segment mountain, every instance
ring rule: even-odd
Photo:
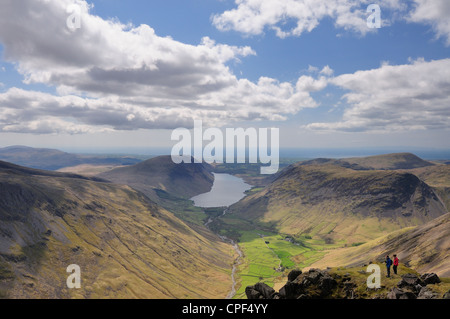
[[[338,159],[319,158],[311,160],[304,161],[299,165],[310,165],[315,164],[319,165],[328,164],[349,168],[356,170],[387,170],[414,169],[434,166],[434,163],[426,161],[411,153],[393,153],[391,154],[387,154],[364,157],[358,157]]]
[[[450,261],[449,257],[450,251],[450,212],[423,225],[402,230],[360,246],[333,250],[329,251],[322,260],[311,265],[311,267],[346,266],[352,267],[366,264],[370,261],[382,261],[386,255],[390,255],[397,254],[401,262],[415,269],[420,272],[428,273],[433,272],[444,277],[450,277]]]
[[[132,165],[140,162],[141,160],[125,156],[95,156],[81,155],[68,153],[53,149],[39,148],[34,148],[23,146],[11,146],[4,148],[0,148],[0,160],[10,162],[15,164],[38,169],[51,170],[57,170],[62,168],[75,166],[83,164],[102,165]]]
[[[405,227],[421,225],[446,213],[447,209],[432,188],[412,173],[401,171],[368,169],[362,166],[372,162],[373,158],[358,159],[358,163],[349,163],[347,159],[339,160],[321,159],[294,164],[283,170],[276,179],[262,190],[245,198],[228,209],[235,217],[273,229],[278,232],[296,237],[303,236],[316,237],[331,243],[359,244]],[[400,166],[388,161],[383,168]],[[390,155],[384,158],[406,158],[402,153],[398,156]]]
[[[195,231],[168,211],[158,206],[141,193],[126,186],[121,186],[95,179],[76,175],[36,170],[0,162],[0,297],[13,298],[224,298],[231,288],[230,270],[234,252],[231,246],[224,243],[216,236],[205,230],[201,234]],[[66,282],[69,275],[65,270],[72,263],[81,267],[81,289],[67,289]]]
[[[10,163],[2,161],[0,161],[0,169],[4,174],[8,173],[12,175],[16,175],[21,174],[24,176],[30,175],[48,177],[63,177],[80,179],[96,181],[101,181],[106,182],[100,178],[94,177],[89,177],[81,175],[70,173],[63,173],[43,170],[25,167]]]
[[[419,168],[409,170],[407,171],[417,176],[429,185],[432,186],[436,193],[447,208],[450,212],[450,164],[443,165],[436,165],[427,167]]]
[[[211,165],[204,163],[185,163],[175,164],[172,160],[170,156],[159,156],[131,166],[117,168],[112,170],[98,175],[97,176],[111,181],[115,183],[128,185],[148,196],[155,201],[160,201],[162,196],[175,196],[181,198],[187,199],[199,194],[208,192],[212,187],[214,178]]]
[[[394,153],[392,154],[388,154],[373,156],[357,158],[348,158],[344,159],[344,161],[351,164],[355,164],[361,167],[361,168],[379,170],[411,169],[431,166],[435,165],[433,163],[426,161],[413,154],[409,153]]]

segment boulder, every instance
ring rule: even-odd
[[[401,288],[394,287],[387,295],[387,299],[416,299],[416,295],[414,293],[400,289]]]
[[[245,292],[247,296],[248,299],[274,299],[276,294],[275,290],[266,284],[264,283],[258,283],[254,285],[246,287]]]
[[[424,283],[417,275],[413,274],[405,274],[397,285],[397,287],[403,289],[405,288],[410,290],[416,293],[419,293],[422,287],[426,285]]]
[[[333,290],[337,285],[336,280],[332,277],[325,271],[317,269],[310,269],[307,273],[303,273],[299,275],[293,280],[287,282],[286,285],[281,288],[279,292],[280,298],[289,299],[298,299],[299,297],[306,298],[322,298],[327,296],[331,294]],[[294,274],[290,277],[293,278]]]
[[[302,274],[302,271],[297,269],[293,270],[288,274],[288,280],[289,282],[293,282],[296,278]]]
[[[450,290],[443,295],[443,299],[450,299]]]
[[[299,296],[302,295],[303,291],[304,291],[299,283],[290,281],[288,281],[279,291],[280,298],[285,299],[298,299]]]
[[[438,297],[437,293],[433,292],[430,288],[427,287],[423,287],[420,291],[417,297],[417,299],[437,299]]]
[[[441,281],[437,274],[433,273],[424,273],[420,278],[423,282],[425,285],[432,284],[436,284],[441,282]]]

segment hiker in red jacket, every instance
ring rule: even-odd
[[[394,259],[393,260],[393,268],[394,274],[397,274],[397,268],[399,264],[399,258],[398,260],[397,255],[393,255]]]

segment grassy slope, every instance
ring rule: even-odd
[[[0,297],[45,298],[214,298],[225,297],[231,287],[230,272],[233,249],[205,231],[201,235],[176,218],[173,214],[157,206],[141,194],[127,187],[70,177],[41,176],[1,169],[0,174],[0,236]],[[82,272],[82,288],[78,290],[68,290],[65,283],[68,274],[64,270],[71,263],[79,264]]]
[[[402,262],[422,273],[427,272],[434,272],[441,276],[450,277],[450,212],[424,225],[416,227],[406,228],[383,237],[369,242],[361,246],[328,251],[323,259],[311,265],[311,267],[319,267],[351,265],[355,265],[367,263],[371,260],[382,260],[386,254],[392,254],[396,253]]]
[[[245,287],[261,280],[278,289],[285,283],[287,273],[294,267],[306,268],[311,265],[328,266],[330,260],[337,260],[330,265],[350,264],[350,259],[338,249],[335,254],[320,262],[327,253],[341,247],[352,246],[348,250],[357,251],[380,240],[389,234],[398,234],[413,229],[410,225],[420,225],[446,212],[439,200],[430,192],[430,188],[406,173],[411,173],[418,176],[432,186],[438,196],[440,191],[436,186],[446,186],[450,177],[447,166],[435,166],[410,154],[391,154],[391,155],[362,159],[358,159],[358,163],[349,164],[345,160],[317,160],[296,164],[310,171],[273,187],[264,189],[260,187],[248,192],[249,196],[233,207],[234,214],[226,214],[218,227],[223,233],[238,240],[245,255],[244,263],[239,267],[242,283],[236,297],[241,298],[245,297]],[[400,185],[407,189],[409,184],[416,183],[417,189],[410,193],[412,200],[404,200],[400,208],[394,209],[385,209],[402,196],[401,192],[390,198],[389,193]],[[356,203],[360,203],[365,194],[366,200],[375,197],[375,201],[368,201],[369,205],[363,206],[373,210],[372,216],[366,212],[354,209]],[[375,164],[384,169],[404,167],[415,169],[394,171],[372,171]],[[330,196],[332,186],[342,186],[343,191],[337,196]],[[293,235],[298,245],[285,241],[287,234]],[[276,272],[281,259],[288,268]],[[312,189],[319,190],[310,197],[303,195]],[[314,183],[301,184],[305,177]],[[380,213],[388,213],[386,219],[381,218]],[[406,215],[412,212],[411,216],[402,216],[407,209]],[[434,212],[428,216],[427,208]],[[363,256],[361,263],[368,262]],[[347,208],[352,214],[344,213]],[[264,241],[259,235],[265,234]],[[269,241],[270,245],[265,245],[265,240]],[[416,260],[416,256],[412,256],[410,260]],[[353,191],[357,194],[349,196]],[[423,212],[427,212],[427,216],[423,216]],[[271,251],[268,246],[274,246]],[[419,268],[423,270],[432,268]],[[366,242],[371,242],[362,246]]]
[[[442,164],[429,167],[419,168],[409,170],[407,171],[417,176],[435,189],[438,195],[447,208],[447,211],[450,211],[450,165],[448,164],[446,165]]]
[[[311,165],[294,165],[266,188],[244,199],[229,209],[240,218],[263,224],[282,233],[298,236],[307,234],[313,237],[325,239],[331,242],[345,239],[348,244],[364,242],[389,233],[400,228],[422,224],[445,213],[445,209],[431,189],[412,174],[389,171],[358,171],[333,165]]]

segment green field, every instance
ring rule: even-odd
[[[251,230],[247,231],[242,231],[239,241],[239,245],[244,255],[244,259],[239,268],[238,277],[240,281],[240,286],[235,296],[236,299],[245,298],[245,288],[258,282],[262,281],[272,287],[276,284],[285,282],[288,274],[292,269],[305,267],[318,260],[323,256],[322,247],[323,243],[311,243],[315,240],[296,241],[289,237],[272,232],[257,230]]]

